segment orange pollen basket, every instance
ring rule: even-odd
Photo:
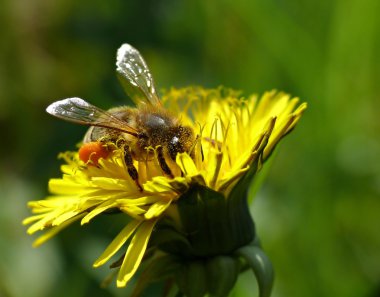
[[[84,162],[87,164],[97,166],[98,164],[98,160],[101,158],[107,158],[110,153],[110,151],[105,145],[100,142],[91,142],[83,144],[79,150],[79,158]]]

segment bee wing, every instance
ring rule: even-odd
[[[135,48],[128,44],[124,44],[117,50],[117,59],[116,64],[118,77],[127,93],[136,105],[146,104],[154,106],[162,106],[156,92],[152,75],[148,67],[141,54]]]
[[[75,97],[57,101],[48,106],[46,110],[49,114],[67,121],[85,125],[103,127],[121,131],[132,135],[137,136],[137,131],[133,127],[129,126],[127,122],[120,119],[116,117],[110,113],[99,108],[89,103],[82,99]]]

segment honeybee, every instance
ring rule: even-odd
[[[191,152],[196,140],[192,127],[182,125],[179,119],[164,108],[156,92],[152,75],[142,56],[135,48],[128,44],[124,44],[117,50],[116,65],[117,75],[128,95],[136,105],[136,108],[125,106],[112,108],[107,111],[101,109],[79,98],[69,98],[55,102],[48,106],[46,110],[51,115],[71,122],[91,126],[84,136],[82,150],[86,151],[88,155],[99,150],[99,156],[107,156],[105,152],[101,153],[103,145],[110,142],[124,150],[124,160],[129,174],[141,191],[142,188],[138,181],[138,172],[134,165],[133,160],[142,161],[156,158],[164,174],[173,178],[172,172],[167,162],[168,158],[174,161],[178,152]],[[152,153],[148,148],[155,149],[156,154]]]

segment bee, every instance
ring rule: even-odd
[[[85,162],[91,159],[91,155],[95,155],[93,162],[96,166],[98,158],[107,156],[106,144],[111,142],[124,151],[124,160],[129,175],[135,181],[141,192],[142,188],[138,180],[138,172],[134,165],[133,160],[144,161],[156,158],[164,174],[168,176],[174,177],[167,161],[175,161],[177,153],[187,152],[191,153],[196,140],[192,127],[182,125],[180,119],[163,107],[155,89],[153,78],[149,69],[141,54],[135,48],[128,44],[124,44],[117,50],[116,65],[117,75],[127,94],[137,107],[122,106],[110,109],[106,111],[91,104],[82,99],[75,97],[57,101],[48,106],[46,111],[50,114],[61,119],[79,124],[90,126],[83,140],[83,145],[79,152],[80,158]],[[148,148],[153,148],[155,152]]]

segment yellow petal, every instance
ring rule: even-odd
[[[50,196],[45,199],[46,200],[32,201],[28,202],[28,207],[32,208],[34,213],[38,213],[50,211],[50,210],[64,207],[67,205],[72,205],[77,203],[78,201],[78,197],[72,196]]]
[[[178,165],[183,173],[188,176],[194,176],[198,174],[199,174],[199,172],[194,163],[193,159],[186,153],[179,153],[178,155],[177,153],[176,161],[177,165]]]
[[[220,152],[215,152],[209,160],[208,168],[207,171],[210,177],[209,181],[210,185],[211,188],[215,188],[215,185],[219,176],[219,174],[221,167],[223,158],[223,154]]]
[[[48,184],[49,190],[52,194],[67,195],[76,195],[82,192],[86,188],[80,183],[76,183],[68,180],[62,179],[50,179]]]
[[[40,214],[38,215],[31,216],[29,217],[24,219],[22,222],[23,225],[27,225],[34,222],[39,220],[43,218],[44,216],[45,218],[45,214]]]
[[[47,227],[51,227],[51,224],[52,220],[53,220],[60,215],[61,215],[62,211],[58,209],[58,210],[53,211],[46,214],[45,215],[42,219],[30,226],[27,231],[28,234],[32,234],[36,232],[37,231],[45,229]]]
[[[149,181],[144,184],[144,190],[151,193],[159,193],[172,192],[173,190],[172,186],[170,185],[170,181],[167,177],[163,176],[156,176],[158,177],[154,177],[153,180]]]
[[[156,202],[160,199],[158,195],[154,195],[156,196],[148,196],[132,199],[126,199],[128,198],[122,199],[118,199],[117,202],[120,207],[125,206],[139,206],[148,205]]]
[[[145,214],[144,217],[148,220],[161,215],[170,205],[172,201],[172,199],[161,199],[161,200],[153,204]]]
[[[233,171],[225,175],[223,179],[220,179],[217,185],[217,191],[222,193],[227,194],[227,190],[233,183],[238,181],[249,169],[249,165],[248,167],[241,169],[237,171]]]
[[[140,220],[141,220],[141,215],[146,213],[146,210],[140,207],[131,205],[121,205],[123,206],[119,206],[120,211],[121,211],[129,215],[133,218]]]
[[[98,267],[102,265],[110,259],[121,247],[128,239],[142,222],[138,220],[133,220],[125,227],[123,229],[115,238],[102,254],[95,262],[92,267]]]
[[[34,241],[33,246],[34,247],[38,247],[52,237],[65,228],[69,225],[78,220],[84,216],[85,215],[81,214],[66,221],[60,225],[52,228],[50,229],[45,233]]]
[[[66,221],[78,215],[79,214],[77,210],[71,210],[73,211],[68,211],[56,217],[52,222],[52,226],[56,226],[60,225]]]
[[[117,287],[124,287],[127,283],[132,277],[138,268],[146,249],[150,236],[155,225],[157,221],[156,219],[154,220],[145,221],[137,231],[132,240],[128,248],[118,275],[117,282]]]
[[[135,186],[131,186],[133,185],[127,180],[118,179],[114,178],[102,177],[93,177],[90,184],[96,188],[100,188],[106,190],[121,190],[127,193],[130,192],[136,192],[137,190]]]
[[[117,203],[113,200],[107,200],[88,213],[81,221],[81,225],[88,223],[91,219],[103,212],[111,208],[116,207]]]

